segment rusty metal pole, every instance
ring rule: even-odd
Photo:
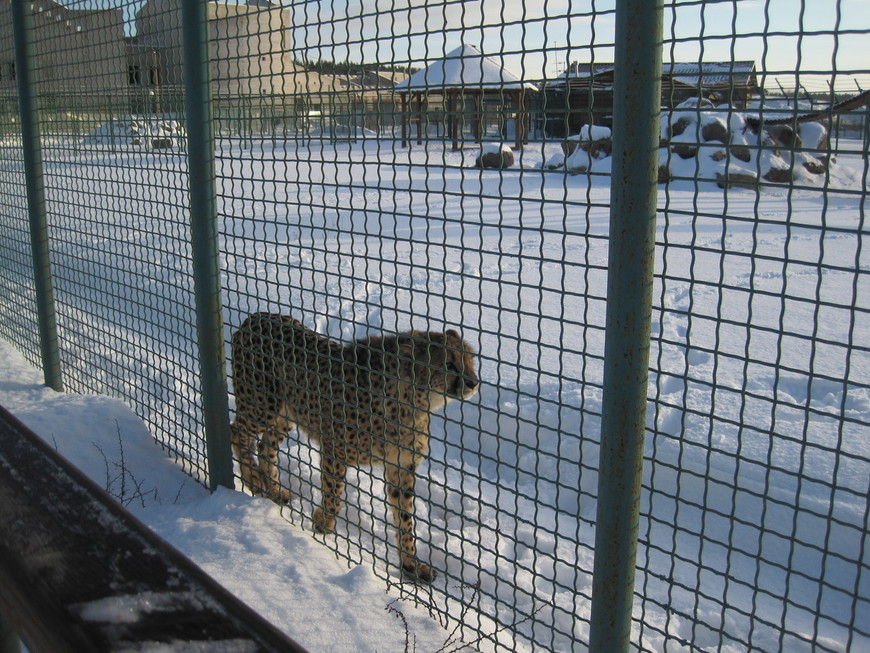
[[[662,0],[617,0],[616,10],[613,148],[604,384],[590,640],[590,652],[615,653],[629,650],[635,571],[647,393],[654,257],[661,76]]]

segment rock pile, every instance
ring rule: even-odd
[[[682,104],[672,111],[661,114],[658,182],[665,183],[678,179],[697,179],[715,181],[721,187],[737,186],[755,188],[763,181],[775,183],[789,183],[807,176],[824,175],[832,162],[827,155],[827,129],[819,121],[797,124],[798,130],[784,124],[766,125],[754,115],[716,107],[705,101],[692,100]],[[595,165],[611,156],[612,143],[609,131],[605,133],[599,128],[584,128],[579,135],[567,138],[562,147],[564,158],[555,157],[544,165],[551,169],[564,168],[567,172],[575,174],[588,171],[609,171],[609,166]]]

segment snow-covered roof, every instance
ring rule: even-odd
[[[751,77],[755,72],[755,61],[737,61],[731,62],[669,63],[665,61],[662,65],[662,77],[669,77],[675,81],[693,87],[701,85],[708,87],[733,83],[739,85],[748,83]],[[553,87],[571,80],[577,80],[593,78],[604,75],[611,79],[614,71],[614,63],[598,63],[594,64],[572,63],[568,70],[557,79],[550,83]]]
[[[449,89],[477,89],[538,90],[533,84],[525,82],[491,58],[484,55],[474,47],[466,44],[450,52],[442,59],[415,73],[393,87],[397,92],[442,90]]]
[[[727,85],[733,81],[736,84],[745,83],[755,71],[755,63],[751,61],[736,61],[731,62],[679,63],[663,63],[662,68],[663,75],[669,76],[690,86],[698,86],[700,81],[705,86]]]

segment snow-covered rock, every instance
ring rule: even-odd
[[[611,136],[611,131],[608,127],[592,125],[583,125],[577,134],[571,135],[566,138],[566,140],[585,141],[596,141],[604,139],[609,139]]]
[[[804,123],[796,131],[788,125],[773,125],[758,127],[759,123],[752,113],[745,113],[726,106],[716,107],[704,100],[689,100],[677,106],[674,110],[662,113],[660,123],[660,156],[658,178],[659,184],[681,179],[715,181],[722,187],[735,185],[756,188],[761,182],[784,183],[799,181],[809,183],[829,170],[829,161],[825,155],[813,156],[812,150],[825,150],[827,143],[827,129],[819,123]],[[602,167],[595,162],[608,160],[612,150],[611,132],[607,128],[584,125],[578,133],[567,138],[562,143],[563,157],[551,157],[543,167],[553,170],[562,168],[573,174],[590,171],[600,172]]]
[[[570,156],[579,148],[587,150],[601,148],[595,148],[590,144],[599,143],[606,143],[607,154],[609,157],[610,149],[611,129],[606,127],[593,125],[583,125],[577,134],[570,135],[566,137],[562,144],[562,149],[566,157]]]
[[[513,166],[515,161],[512,149],[508,145],[500,144],[487,143],[482,145],[481,150],[475,161],[475,167],[482,168],[503,169]]]

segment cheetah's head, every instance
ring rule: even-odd
[[[444,402],[456,399],[467,399],[477,392],[479,382],[475,367],[475,351],[456,331],[451,329],[444,333],[438,332],[413,332],[409,344],[413,351],[411,357],[414,361],[416,381],[420,385],[420,379],[426,379],[425,384],[436,393],[442,396]]]

